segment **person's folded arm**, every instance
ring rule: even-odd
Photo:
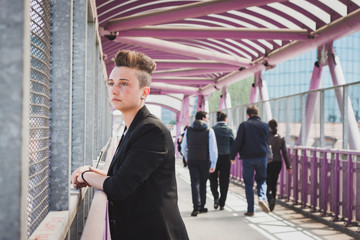
[[[163,161],[167,156],[168,153],[166,145],[166,133],[161,129],[150,124],[146,126],[144,125],[140,131],[136,136],[132,136],[129,144],[131,144],[130,148],[126,153],[126,158],[121,166],[114,175],[105,179],[103,183],[103,189],[109,199],[113,199],[120,200],[125,199],[134,192],[140,185],[144,183]]]

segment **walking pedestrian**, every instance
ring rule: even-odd
[[[278,134],[277,130],[278,124],[276,120],[272,119],[268,123],[270,129],[270,133],[268,143],[271,147],[272,153],[272,159],[268,159],[267,172],[267,180],[266,178],[267,186],[267,197],[270,211],[273,211],[275,207],[277,187],[277,183],[278,179],[282,166],[282,159],[284,160],[288,174],[289,174],[293,171],[290,164],[286,146],[285,139]]]
[[[193,209],[191,216],[195,217],[200,213],[205,213],[209,211],[205,207],[206,201],[206,183],[210,173],[214,172],[216,165],[218,152],[217,151],[217,145],[215,135],[213,129],[209,128],[207,124],[208,122],[208,114],[203,111],[198,111],[195,116],[195,120],[186,130],[181,146],[182,155],[184,156],[188,164],[190,175],[192,193]]]
[[[268,214],[270,211],[267,202],[266,191],[267,193],[266,176],[267,159],[266,156],[268,147],[267,142],[269,134],[269,128],[267,123],[261,121],[258,113],[258,109],[255,105],[251,105],[247,109],[248,120],[241,123],[238,129],[236,138],[231,149],[230,155],[232,163],[235,163],[235,158],[238,152],[242,160],[243,168],[243,177],[245,185],[245,189],[247,202],[247,212],[243,215],[248,216],[254,216],[254,194],[253,190],[254,178],[254,171],[255,173],[255,180],[257,183],[258,202],[262,210]]]
[[[215,170],[209,177],[211,190],[214,198],[214,208],[217,209],[220,207],[220,210],[224,210],[225,203],[227,196],[228,189],[229,185],[230,171],[231,164],[230,159],[230,150],[232,145],[234,141],[234,136],[232,131],[227,124],[228,119],[227,116],[224,112],[218,111],[217,114],[217,123],[212,127],[215,133],[218,150],[218,159]],[[220,196],[219,198],[218,186],[220,183]]]

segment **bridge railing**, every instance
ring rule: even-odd
[[[314,212],[321,212],[323,216],[332,216],[334,221],[341,220],[345,220],[347,225],[360,222],[360,191],[356,191],[360,188],[360,152],[348,150],[335,150],[305,147],[289,147],[288,151],[293,170],[291,175],[287,173],[284,165],[279,176],[278,187],[279,198],[284,198],[296,205],[301,205],[305,208],[310,208]],[[231,169],[231,178],[235,181],[243,181],[242,170],[242,161],[237,158],[236,162]]]

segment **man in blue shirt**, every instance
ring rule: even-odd
[[[269,213],[270,211],[267,205],[267,199],[266,195],[267,189],[266,181],[267,163],[267,159],[266,155],[268,150],[267,143],[269,135],[269,127],[267,123],[261,121],[260,117],[258,115],[258,110],[256,106],[252,105],[247,108],[248,120],[241,123],[238,129],[236,138],[230,152],[231,161],[235,164],[235,158],[238,152],[243,164],[243,177],[245,185],[245,189],[248,206],[245,216],[254,216],[254,194],[253,190],[254,178],[254,170],[255,172],[255,180],[257,183],[257,192],[259,200],[259,205],[264,212]]]
[[[205,207],[206,201],[206,183],[210,173],[214,172],[215,170],[218,155],[216,139],[213,129],[209,128],[207,124],[208,120],[207,113],[203,111],[198,111],[195,116],[195,120],[185,132],[181,146],[181,152],[186,161],[187,161],[190,174],[192,192],[193,210],[190,216],[196,216],[200,213],[205,213],[209,210]]]

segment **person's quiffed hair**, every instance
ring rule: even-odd
[[[207,113],[204,111],[198,111],[196,114],[195,119],[198,120],[203,120],[201,119],[206,118]]]
[[[224,120],[228,117],[227,116],[224,112],[218,111],[217,112],[217,122],[224,121],[226,121]]]
[[[248,116],[258,115],[258,109],[255,105],[251,105],[247,108],[246,112]]]
[[[115,58],[115,66],[120,67],[124,66],[133,69],[139,70],[137,76],[139,81],[140,87],[149,86],[150,86],[151,82],[151,76],[156,67],[156,63],[148,56],[143,53],[135,51],[127,50],[121,50],[116,53]]]

